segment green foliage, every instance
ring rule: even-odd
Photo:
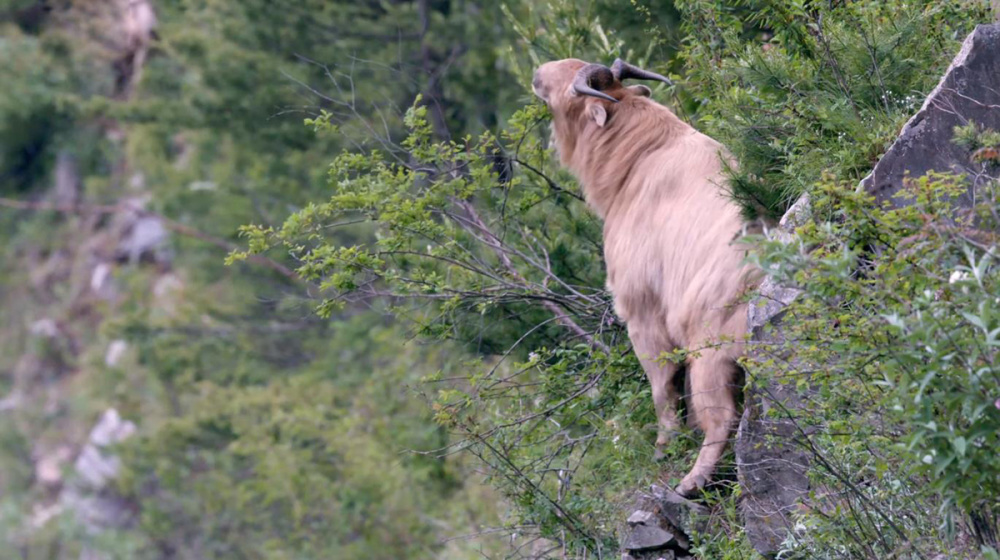
[[[685,17],[686,42],[682,56],[686,63],[687,92],[697,104],[695,111],[698,127],[724,144],[735,156],[740,166],[731,172],[730,192],[743,206],[748,217],[778,218],[793,200],[829,174],[838,180],[859,182],[893,140],[902,123],[918,109],[924,94],[933,87],[972,25],[989,19],[987,3],[959,1],[817,2],[754,0],[682,0],[677,3]]]
[[[699,558],[709,558],[721,560],[744,560],[760,558],[744,535],[743,516],[739,506],[741,493],[740,485],[733,483],[715,484],[714,490],[705,491],[702,501],[711,508],[712,514],[710,523],[706,532],[694,532],[692,552]]]
[[[0,194],[43,205],[50,199],[55,157],[74,156],[83,208],[129,201],[171,218],[170,258],[154,264],[114,262],[120,213],[80,211],[83,216],[0,209],[0,350],[0,539],[8,549],[29,558],[77,558],[85,545],[116,558],[233,558],[468,557],[493,549],[491,540],[445,540],[496,524],[495,497],[472,472],[468,458],[410,453],[441,448],[451,441],[409,385],[460,360],[453,349],[405,345],[406,333],[387,324],[385,310],[357,301],[326,321],[313,316],[300,291],[305,285],[252,262],[226,268],[221,257],[242,223],[271,223],[325,192],[327,156],[349,145],[363,150],[403,131],[402,111],[420,91],[432,95],[446,127],[477,131],[493,126],[520,91],[500,88],[508,76],[494,49],[506,33],[491,2],[391,2],[387,3],[272,1],[153,2],[160,24],[130,96],[114,91],[123,56],[118,2],[75,0],[60,3],[0,2],[0,74]],[[98,414],[112,405],[139,426],[139,438],[123,448],[127,478],[121,486],[140,518],[133,527],[95,537],[76,523],[70,509],[35,528],[36,513],[58,503],[60,488],[38,483],[34,469],[66,448],[76,454]],[[96,264],[110,264],[109,294],[90,290]],[[39,338],[27,329],[43,318],[62,329],[52,340]],[[109,344],[125,342],[127,351],[116,366],[104,361]],[[73,454],[56,463],[65,482],[73,479]],[[344,242],[370,234],[363,228],[345,228],[337,237]],[[226,440],[212,430],[230,424]],[[322,464],[336,454],[339,464]]]
[[[357,299],[388,298],[425,338],[453,340],[489,356],[466,365],[470,371],[437,392],[436,420],[461,437],[456,444],[488,465],[492,482],[517,506],[511,520],[578,554],[602,553],[614,547],[614,530],[607,521],[632,488],[655,479],[660,468],[649,457],[653,420],[642,375],[610,313],[607,295],[600,290],[599,233],[566,176],[555,165],[536,131],[545,109],[532,105],[511,116],[508,132],[453,141],[438,139],[419,100],[403,119],[410,134],[398,144],[376,152],[341,154],[329,169],[333,197],[293,214],[282,227],[245,227],[251,251],[232,253],[233,261],[280,247],[300,261],[298,272],[320,286],[326,296],[318,309],[325,315]],[[958,15],[959,4],[839,4],[824,8],[784,3],[731,4],[705,1],[679,3],[690,24],[684,56],[690,79],[680,101],[708,131],[728,143],[741,163],[733,173],[733,194],[751,216],[775,217],[799,192],[814,191],[816,218],[799,246],[762,242],[761,265],[781,281],[798,270],[794,283],[811,291],[788,316],[795,324],[793,348],[804,371],[792,370],[803,387],[816,386],[821,403],[807,426],[831,426],[814,436],[814,445],[827,453],[815,485],[847,500],[802,518],[800,533],[789,544],[789,553],[813,557],[865,557],[942,549],[949,533],[938,524],[969,504],[950,488],[955,478],[928,483],[933,476],[908,459],[919,444],[898,435],[916,419],[875,412],[900,403],[902,389],[887,386],[885,343],[893,337],[883,316],[892,306],[928,282],[889,252],[914,233],[930,211],[944,216],[950,182],[925,180],[915,188],[917,207],[885,212],[843,185],[861,178],[918,104],[954,51],[958,39],[980,12]],[[557,2],[523,13],[507,12],[526,21],[515,28],[524,42],[560,56],[607,57],[625,54],[595,18],[583,24],[587,8]],[[745,557],[749,550],[736,523],[735,495],[722,493],[716,505],[723,530],[698,537],[701,552],[711,557]],[[690,462],[695,439],[680,438],[668,453],[667,482]],[[346,245],[330,239],[331,230],[359,221],[369,224],[375,235]],[[748,363],[752,379],[783,377],[787,362]],[[971,453],[971,431],[949,441],[950,456]],[[912,508],[914,503],[939,503],[945,493],[952,497],[933,517]],[[496,151],[509,155],[511,167],[496,166]],[[859,258],[876,245],[882,262]],[[969,398],[943,390],[953,404]],[[969,487],[969,497],[984,489],[982,480]],[[971,459],[948,464],[983,467]],[[907,383],[899,372],[893,383]]]
[[[610,64],[618,56],[636,64],[647,65],[658,69],[672,64],[678,42],[679,15],[672,2],[660,0],[644,1],[633,0],[624,9],[621,2],[602,0],[578,1],[555,0],[544,2],[517,2],[504,5],[504,12],[522,45],[507,46],[514,60],[531,65],[528,69],[517,65],[519,76],[527,77],[536,66],[549,60],[576,57]],[[521,57],[516,54],[519,46],[531,47]]]
[[[469,466],[463,458],[416,454],[444,446],[448,437],[428,421],[429,410],[412,390],[412,384],[435,364],[450,361],[448,350],[402,348],[397,330],[380,326],[369,317],[343,323],[311,349],[339,354],[349,347],[357,354],[334,369],[319,364],[336,362],[322,358],[279,379],[230,381],[224,373],[197,382],[180,402],[178,414],[124,449],[128,470],[121,486],[143,505],[138,530],[152,543],[168,544],[179,555],[212,558],[369,558],[374,550],[387,557],[429,558],[442,548],[438,526],[460,523],[471,513],[484,524],[493,518],[487,508],[462,513],[460,506],[477,492],[477,485],[465,483]],[[450,548],[453,557],[464,557],[464,546]]]
[[[19,77],[15,80],[5,80],[5,90],[0,97],[0,136],[3,140],[0,150],[0,194],[26,190],[36,181],[41,180],[49,170],[54,154],[49,147],[58,136],[66,134],[73,109],[69,91],[76,90],[82,96],[97,84],[84,84],[81,74],[86,72],[86,59],[68,56],[66,42],[59,37],[42,38],[25,33],[13,25],[0,22],[0,75]]]
[[[333,196],[324,203],[311,205],[289,218],[281,228],[245,227],[252,252],[279,245],[299,259],[298,273],[320,286],[328,296],[318,308],[323,315],[354,300],[381,297],[396,302],[395,312],[411,321],[417,332],[433,340],[450,339],[488,356],[465,365],[467,373],[443,385],[435,396],[436,420],[460,437],[454,445],[479,457],[489,468],[490,480],[518,506],[508,521],[576,551],[614,551],[616,527],[609,523],[617,504],[639,479],[653,480],[656,468],[651,458],[654,423],[640,368],[622,341],[620,326],[612,324],[608,295],[599,288],[603,272],[599,267],[600,228],[574,189],[561,184],[563,177],[541,142],[537,124],[548,115],[541,105],[532,105],[512,117],[510,128],[498,138],[488,134],[461,142],[435,141],[420,100],[405,116],[411,134],[399,144],[406,155],[342,153],[329,168]],[[348,247],[329,240],[338,224],[370,223],[375,235]],[[517,163],[501,181],[494,161],[499,147]],[[230,258],[247,258],[250,252],[236,252]]]
[[[0,93],[0,188],[35,202],[46,195],[56,154],[71,154],[79,166],[83,203],[108,203],[137,196],[195,236],[173,236],[169,265],[114,265],[115,298],[103,300],[88,292],[94,258],[106,258],[104,219],[0,212],[0,305],[0,416],[0,538],[30,558],[79,557],[84,545],[118,558],[477,558],[503,549],[487,539],[446,540],[462,534],[494,533],[533,555],[608,556],[616,554],[621,506],[637,488],[656,481],[674,485],[693,459],[699,437],[685,432],[672,442],[663,465],[652,460],[655,420],[645,380],[603,290],[601,226],[546,146],[546,108],[525,102],[532,69],[543,60],[572,56],[608,63],[616,57],[686,79],[653,93],[734,151],[733,194],[751,216],[775,217],[801,191],[814,193],[815,222],[802,228],[798,246],[762,242],[760,262],[771,275],[805,290],[788,317],[795,319],[793,363],[784,357],[747,365],[752,383],[780,377],[817,389],[819,406],[804,421],[828,467],[815,472],[817,493],[841,499],[802,516],[787,557],[904,557],[939,551],[967,516],[993,512],[998,477],[988,461],[997,431],[992,349],[998,330],[992,241],[969,233],[971,217],[950,215],[947,178],[918,181],[912,208],[884,212],[848,187],[864,175],[940,74],[966,30],[986,13],[980,2],[801,2],[682,0],[586,0],[350,2],[235,0],[157,2],[158,33],[130,97],[113,96],[118,56],[108,3],[76,0],[39,12],[35,2],[0,1],[0,75],[11,76]],[[36,461],[61,445],[83,441],[95,415],[111,405],[139,424],[139,435],[121,447],[126,472],[118,487],[139,514],[134,527],[93,537],[65,513],[35,531],[25,521],[55,490],[31,486]],[[708,498],[717,528],[694,539],[702,558],[751,558],[738,521],[738,492],[722,483]],[[969,126],[956,132],[956,141],[975,153],[997,145],[996,133]],[[25,332],[38,319],[51,319],[69,335],[49,340]],[[225,268],[219,252],[239,229],[248,249],[233,251]],[[116,365],[105,359],[110,341],[126,341],[128,350]],[[298,281],[259,268],[261,261],[297,269]],[[482,472],[501,497],[478,483]]]
[[[914,180],[903,194],[913,204],[897,209],[880,209],[869,196],[832,181],[813,192],[814,221],[799,228],[794,243],[765,242],[758,258],[761,268],[781,283],[801,291],[781,320],[785,341],[764,349],[747,362],[748,377],[753,384],[792,383],[812,396],[809,409],[779,410],[774,414],[794,420],[803,430],[804,445],[813,454],[816,509],[802,516],[799,532],[787,543],[797,557],[834,558],[900,555],[917,557],[960,545],[953,543],[956,515],[976,515],[997,510],[996,493],[1000,477],[993,455],[1000,421],[996,391],[994,303],[997,297],[997,277],[992,254],[996,201],[991,197],[970,211],[957,211],[950,202],[968,187],[948,177],[934,175]]]
[[[596,221],[579,205],[579,195],[567,191],[540,172],[512,176],[507,184],[499,184],[496,160],[499,140],[490,134],[460,142],[434,141],[426,110],[417,100],[404,119],[412,132],[398,147],[407,155],[345,152],[336,158],[328,171],[335,194],[324,204],[312,204],[289,218],[281,228],[248,227],[242,230],[254,252],[279,243],[301,262],[298,273],[332,295],[320,305],[325,315],[359,294],[437,301],[441,305],[413,314],[423,332],[451,334],[484,316],[504,316],[504,324],[477,325],[476,344],[502,351],[537,324],[539,312],[529,312],[539,297],[584,311],[591,306],[589,322],[599,325],[601,309],[608,304],[600,290],[573,285],[561,279],[565,273],[585,285],[600,285],[600,268],[577,257],[579,244],[599,240]],[[537,135],[532,134],[545,110],[536,104],[513,116],[504,144],[518,147],[514,157],[539,170],[553,167]],[[329,242],[339,225],[354,225],[359,220],[376,226],[375,238],[348,247]],[[540,325],[532,340],[544,340],[553,328]],[[248,252],[236,252],[230,259],[247,258]]]
[[[955,126],[953,142],[970,150],[974,151],[971,158],[974,162],[985,163],[989,166],[1000,165],[1000,132],[990,129],[983,129],[971,120],[966,126]]]

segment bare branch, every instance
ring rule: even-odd
[[[485,236],[484,241],[494,252],[507,272],[518,281],[524,284],[529,284],[526,280],[514,266],[509,256],[495,236],[484,223],[470,202],[456,199],[455,203],[467,214],[469,219]],[[592,346],[608,353],[610,349],[604,344],[596,339],[578,324],[557,304],[548,300],[542,300],[541,304],[547,309],[554,314],[558,322],[580,336]]]

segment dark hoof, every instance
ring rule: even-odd
[[[689,473],[681,482],[675,491],[683,497],[690,499],[698,497],[709,481],[708,477],[699,474]]]

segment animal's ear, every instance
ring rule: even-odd
[[[650,88],[644,85],[639,84],[637,85],[632,85],[627,88],[633,93],[640,96],[645,97],[650,97],[652,92]]]
[[[599,127],[603,127],[607,121],[608,115],[606,110],[602,102],[593,102],[588,104],[587,113],[590,119],[594,121]]]

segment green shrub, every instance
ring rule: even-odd
[[[985,200],[972,210],[957,210],[950,203],[967,185],[950,177],[933,175],[912,181],[903,192],[914,204],[898,209],[880,209],[869,195],[856,192],[852,184],[827,182],[813,194],[814,221],[799,228],[794,243],[765,242],[757,259],[763,270],[784,285],[802,290],[780,321],[784,342],[757,351],[746,363],[750,383],[793,383],[811,402],[805,409],[778,409],[774,414],[794,421],[801,430],[799,441],[812,455],[813,508],[800,516],[798,531],[787,543],[794,557],[822,558],[929,557],[941,552],[953,557],[970,557],[969,543],[954,540],[959,529],[976,534],[970,518],[995,519],[1000,471],[994,456],[1000,425],[996,362],[998,268],[994,265],[996,200],[984,189]]]
[[[680,438],[670,451],[665,474],[652,460],[653,419],[645,382],[601,286],[599,223],[585,209],[575,185],[553,160],[538,129],[548,117],[542,105],[531,105],[512,116],[505,133],[437,141],[420,100],[405,116],[410,135],[391,150],[337,156],[329,172],[333,196],[292,215],[282,227],[244,227],[251,252],[231,254],[233,260],[280,247],[299,259],[298,272],[324,290],[319,312],[326,315],[353,301],[384,298],[428,340],[452,340],[485,357],[470,360],[459,378],[433,375],[436,420],[459,438],[453,447],[476,455],[516,509],[508,521],[580,555],[615,551],[618,511],[633,490],[661,477],[669,483],[690,464],[696,438]],[[689,26],[683,58],[689,73],[685,85],[676,89],[678,109],[729,146],[741,162],[730,184],[748,216],[775,218],[800,192],[813,192],[817,220],[800,232],[803,243],[789,246],[761,241],[760,264],[778,279],[802,284],[810,291],[790,313],[803,362],[815,366],[801,383],[817,386],[821,403],[809,424],[832,428],[817,432],[815,446],[828,454],[829,471],[817,470],[817,484],[845,501],[802,518],[803,534],[789,543],[789,553],[809,557],[879,557],[945,550],[948,512],[965,512],[982,481],[946,502],[938,476],[907,459],[926,441],[903,437],[916,420],[890,408],[907,398],[901,372],[887,385],[884,343],[897,335],[883,315],[904,296],[935,281],[891,258],[927,212],[947,213],[941,197],[952,183],[943,179],[918,182],[921,206],[885,212],[851,187],[866,173],[935,81],[982,10],[961,11],[963,3],[850,3],[678,2]],[[595,22],[587,34],[536,25],[519,28],[526,44],[545,43],[547,51],[590,58],[622,52]],[[749,550],[735,519],[732,493],[718,496],[720,529],[697,540],[703,554],[742,558]],[[336,228],[358,222],[369,224],[375,237],[342,245],[330,236]],[[554,2],[540,21],[577,21],[580,13]],[[781,376],[785,363],[748,363],[750,377]],[[971,431],[952,451],[975,455]],[[511,160],[509,169],[496,166],[498,149]],[[940,247],[925,258],[942,258],[952,250]],[[865,255],[876,245],[880,260]],[[928,516],[931,502],[942,508]]]
[[[749,217],[778,218],[797,196],[812,189],[827,173],[843,181],[859,182],[893,141],[901,125],[919,108],[924,96],[935,85],[973,24],[990,20],[987,3],[955,0],[815,2],[806,0],[679,0],[687,34],[682,55],[686,71],[685,94],[689,97],[698,128],[723,143],[735,155],[740,167],[731,173],[730,191]]]

